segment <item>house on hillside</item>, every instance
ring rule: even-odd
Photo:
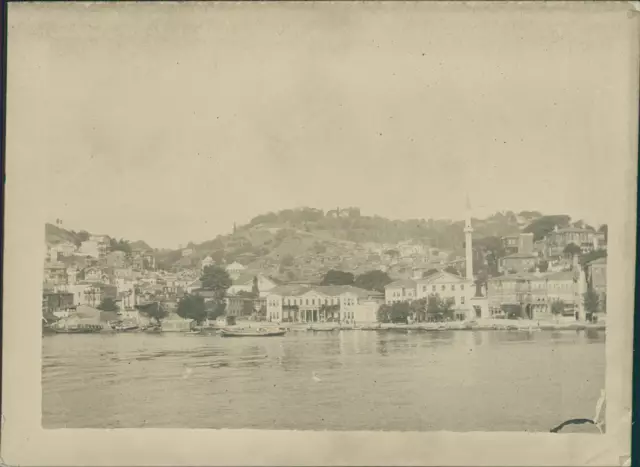
[[[242,291],[249,293],[253,291],[254,280],[257,276],[259,294],[263,297],[267,295],[271,290],[277,286],[277,283],[269,277],[260,273],[256,274],[246,273],[242,273],[235,279],[233,279],[231,287],[227,291],[227,295],[236,295]]]
[[[471,300],[475,295],[476,289],[472,281],[445,271],[440,271],[425,278],[413,280],[414,279],[396,281],[389,284],[385,287],[385,303],[390,304],[404,302],[410,302],[435,296],[447,301],[451,304],[456,319],[463,320],[482,316],[482,310],[474,307]]]
[[[548,257],[561,257],[564,253],[564,249],[570,244],[574,244],[581,248],[582,253],[587,253],[594,250],[594,246],[600,237],[598,233],[591,229],[572,227],[562,228],[560,229],[556,226],[553,231],[548,234],[545,238],[545,255]]]
[[[119,268],[125,268],[128,263],[127,258],[127,254],[122,251],[117,250],[108,253],[105,257],[105,262],[108,267]]]
[[[536,267],[538,260],[537,254],[533,253],[516,253],[500,258],[499,263],[500,271],[505,272],[515,271],[517,273],[527,272]]]
[[[240,275],[240,274],[244,272],[246,268],[241,264],[237,262],[230,263],[232,264],[227,265],[225,269],[232,279],[237,279]]]

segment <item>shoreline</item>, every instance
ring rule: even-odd
[[[527,332],[550,331],[606,331],[606,323],[595,323],[573,322],[564,323],[542,322],[520,322],[506,323],[486,322],[480,323],[447,322],[441,323],[402,324],[384,323],[374,323],[365,325],[311,326],[307,324],[280,325],[271,323],[260,324],[264,327],[271,327],[283,329],[289,332],[311,332],[362,331],[387,332],[407,332],[411,331],[420,332],[471,331],[512,331]],[[210,328],[203,328],[200,332],[170,331],[151,333],[140,330],[123,332],[107,329],[98,332],[94,332],[90,334],[169,334],[192,335],[213,335],[218,334],[221,328],[214,327]],[[57,332],[45,331],[42,336],[57,335]],[[71,334],[88,334],[80,332]],[[243,327],[239,323],[236,327]]]

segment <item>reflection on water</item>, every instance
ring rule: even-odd
[[[565,419],[591,417],[605,380],[604,332],[591,330],[586,332],[524,331],[434,332],[350,331],[319,333],[299,332],[276,338],[225,339],[215,336],[185,336],[180,334],[60,335],[43,338],[43,424],[45,428],[122,427],[231,428],[357,430],[447,430],[546,431]]]

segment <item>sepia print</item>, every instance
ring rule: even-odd
[[[400,3],[243,5],[239,4],[61,4],[36,10],[32,5],[11,5],[9,49],[25,53],[10,60],[8,91],[15,93],[14,144],[7,147],[24,156],[14,173],[26,174],[27,161],[37,183],[37,244],[23,244],[39,265],[41,430],[54,436],[62,429],[221,429],[312,432],[465,433],[545,433],[551,444],[571,432],[617,442],[625,428],[628,358],[610,359],[626,350],[630,337],[611,340],[612,333],[626,334],[633,315],[633,220],[631,134],[629,96],[634,95],[632,52],[635,48],[630,17],[621,5],[545,7]],[[602,448],[576,463],[628,462],[624,448]]]

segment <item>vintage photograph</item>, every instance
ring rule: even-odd
[[[50,124],[42,159],[48,168],[42,287],[42,423],[45,428],[227,428],[331,430],[567,432],[575,429],[604,432],[607,307],[608,183],[604,174],[615,149],[609,115],[598,110],[618,94],[609,81],[614,44],[564,31],[560,20],[532,15],[516,25],[504,22],[477,29],[467,46],[456,45],[452,30],[466,26],[436,12],[395,23],[385,38],[375,34],[384,16],[299,7],[260,19],[275,25],[248,36],[231,9],[221,5],[206,10],[206,19],[193,28],[162,13],[133,28],[135,13],[121,24],[105,6],[93,6],[91,23],[66,26],[67,17],[54,15],[46,25],[47,45],[58,59],[47,64],[47,82],[35,91],[50,101],[36,117]],[[572,49],[587,41],[591,53],[574,55]]]
[[[7,189],[25,202],[10,215],[37,219],[9,237],[13,273],[4,287],[24,318],[12,327],[29,326],[40,345],[38,367],[40,436],[54,444],[63,430],[112,429],[249,430],[342,433],[356,432],[538,434],[569,440],[567,433],[591,434],[594,441],[571,445],[593,461],[628,453],[601,449],[598,440],[620,438],[624,368],[622,326],[635,312],[624,290],[635,270],[621,267],[624,257],[632,264],[635,219],[626,219],[628,186],[636,162],[629,163],[628,102],[634,88],[629,57],[636,46],[623,9],[521,6],[518,10],[468,5],[401,3],[173,4],[60,4],[39,12],[19,4],[10,11],[9,123]],[[301,446],[295,433],[276,442],[251,434],[233,448]],[[31,264],[36,285],[18,290]],[[207,442],[192,435],[183,446],[207,448]],[[395,442],[370,442],[372,450]],[[13,435],[14,447],[29,438]],[[8,372],[22,368],[9,360]],[[13,332],[7,342],[20,345]]]

